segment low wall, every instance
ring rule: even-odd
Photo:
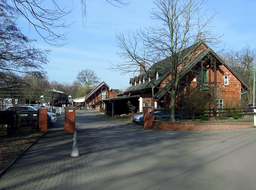
[[[153,121],[153,124],[152,129],[159,130],[195,130],[193,131],[202,130],[221,130],[236,129],[240,129],[253,128],[254,126],[253,124],[247,123],[214,123],[196,122],[171,122],[157,121]]]

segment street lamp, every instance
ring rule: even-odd
[[[53,91],[51,95],[52,97],[52,113],[53,111]]]
[[[41,94],[40,99],[41,104],[43,107],[44,98],[43,94],[42,96]]]
[[[69,107],[71,105],[72,101],[72,96],[70,94],[68,97]]]

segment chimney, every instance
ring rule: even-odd
[[[140,74],[142,74],[146,71],[144,70],[145,68],[145,62],[140,62]]]

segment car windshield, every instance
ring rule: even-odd
[[[37,110],[41,107],[37,106],[32,106],[32,109],[33,107],[36,111]]]
[[[42,107],[38,106],[22,106],[18,107],[14,106],[15,107],[10,107],[6,110],[11,111],[36,111],[40,109]]]

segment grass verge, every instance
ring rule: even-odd
[[[7,132],[5,127],[0,127],[0,171],[1,171],[15,160],[28,148],[44,134],[45,133],[39,132],[27,132],[22,131],[11,135],[7,135]]]

